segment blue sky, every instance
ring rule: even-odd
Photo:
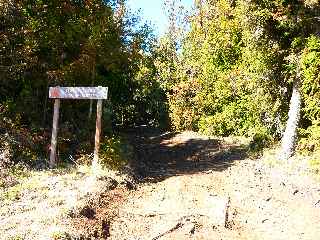
[[[167,18],[164,12],[163,5],[163,0],[127,0],[128,3],[132,10],[136,11],[137,10],[141,9],[143,18],[143,20],[150,22],[154,25],[155,30],[155,34],[159,34],[160,35],[164,33],[166,29],[167,25]],[[190,9],[193,3],[193,0],[181,0],[181,3],[187,8],[185,9]]]

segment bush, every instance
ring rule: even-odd
[[[108,137],[101,143],[100,154],[99,153],[100,160],[102,164],[103,165],[112,169],[120,169],[126,165],[133,154],[133,149],[131,145],[127,142],[125,138],[118,136],[113,135],[115,136]]]
[[[315,153],[314,153],[312,157],[314,157],[309,161],[310,167],[312,170],[313,171],[317,174],[319,174],[320,172],[320,151],[319,151]]]
[[[175,86],[173,90],[173,94],[169,95],[169,107],[170,111],[169,115],[171,120],[172,126],[175,130],[197,130],[197,124],[199,117],[199,102],[196,96],[199,90],[199,85],[196,81],[192,80],[181,82]]]
[[[35,129],[29,129],[21,125],[21,119],[19,114],[9,114],[8,106],[0,104],[0,119],[3,119],[0,122],[0,168],[8,167],[14,164],[21,163],[26,163],[31,166],[45,151],[45,144],[49,140],[44,136],[44,132],[38,131],[33,130]]]
[[[302,90],[305,106],[303,110],[304,112],[304,117],[310,121],[315,122],[320,120],[320,38],[313,36],[308,39],[307,45],[302,56],[302,73],[303,75]]]
[[[259,151],[263,149],[263,148],[268,146],[272,140],[272,137],[268,134],[266,130],[262,129],[253,136],[249,146],[250,150],[256,152],[254,151]]]
[[[305,130],[304,129],[300,129],[300,134],[302,138],[300,140],[298,146],[298,150],[302,152],[313,152],[319,150],[320,150],[320,123],[318,122],[314,122],[314,124],[309,127]]]
[[[223,136],[236,135],[235,121],[232,121],[232,119],[228,114],[227,112],[223,112],[219,113],[219,112],[212,116],[202,116],[199,121],[198,125],[199,127],[199,131],[203,133],[208,135]]]

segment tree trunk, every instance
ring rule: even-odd
[[[297,135],[297,131],[300,119],[301,101],[301,95],[299,87],[300,87],[300,77],[299,68],[298,71],[297,77],[294,82],[292,96],[291,95],[290,106],[288,116],[289,117],[287,122],[286,129],[283,135],[281,149],[279,157],[283,160],[287,160],[293,155],[295,151]]]

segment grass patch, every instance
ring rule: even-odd
[[[41,183],[38,178],[33,178],[35,177],[28,178],[24,177],[24,179],[20,179],[20,183],[19,183],[16,185],[8,188],[4,190],[0,197],[1,200],[13,201],[18,200],[22,197],[23,197],[23,193],[26,191],[41,191],[43,194],[49,189],[41,187]]]
[[[30,170],[26,167],[22,165],[18,164],[7,168],[0,169],[0,191],[1,189],[1,188],[5,188],[16,185],[17,184],[30,176]]]
[[[264,150],[262,154],[262,158],[265,164],[270,167],[274,167],[278,166],[283,165],[283,161],[282,161],[277,157],[279,149],[275,147],[273,148],[268,148],[264,149]]]
[[[70,240],[72,239],[70,235],[68,233],[62,232],[54,232],[53,234],[52,232],[51,239],[54,240]]]
[[[312,173],[313,172],[317,174],[320,174],[320,151],[316,151],[318,152],[313,153],[311,156],[309,163]]]
[[[127,139],[123,136],[117,136],[115,135],[110,137],[103,139],[105,140],[101,143],[100,152],[100,156],[99,154],[101,164],[106,167],[116,170],[116,169],[120,169],[127,164],[130,158],[132,158],[133,154],[133,148],[129,143]]]
[[[17,235],[12,237],[11,237],[7,240],[24,240],[25,238],[25,237],[21,235]]]

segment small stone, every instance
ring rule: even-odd
[[[137,189],[135,185],[131,182],[127,180],[125,180],[122,182],[120,183],[125,186],[127,189],[131,191],[132,190],[136,190]]]
[[[270,197],[265,200],[268,201],[269,201],[273,198],[271,197]]]
[[[103,192],[105,192],[113,190],[118,186],[118,182],[114,179],[109,177],[100,177],[96,180],[100,181],[102,186]]]
[[[87,205],[83,207],[79,213],[80,213],[80,215],[84,216],[89,219],[93,219],[94,218],[96,213],[94,209],[89,206],[87,206]]]

